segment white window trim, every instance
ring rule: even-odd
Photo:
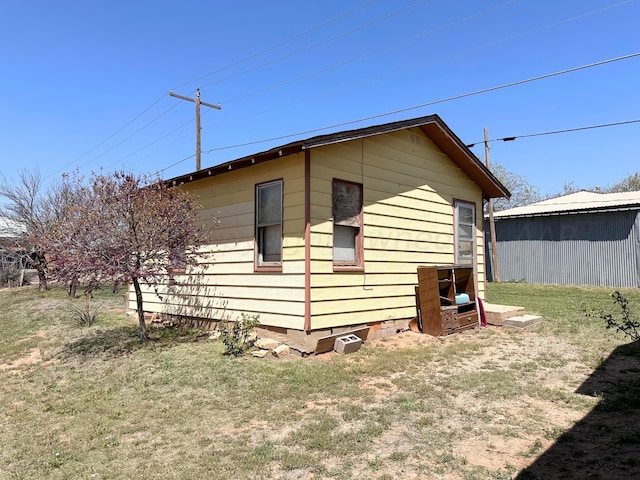
[[[476,205],[475,203],[462,200],[454,200],[454,246],[455,264],[470,265],[475,267],[476,262],[477,246],[476,229],[477,231],[476,210]],[[461,239],[460,230],[460,226],[471,226],[472,236],[472,253],[470,263],[465,260],[461,259],[460,248],[459,248]],[[461,207],[470,208],[472,211],[472,223],[461,223],[459,211]]]

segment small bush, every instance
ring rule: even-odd
[[[614,329],[619,332],[621,332],[635,341],[640,340],[640,321],[632,318],[627,298],[622,295],[617,289],[611,293],[614,304],[620,308],[620,318],[611,313],[587,311],[584,313],[589,317],[602,319],[606,324],[607,329]]]
[[[93,325],[97,320],[101,313],[102,305],[92,306],[91,304],[89,295],[85,295],[85,302],[84,306],[80,305],[72,300],[68,310],[70,322],[79,327],[88,327]]]
[[[0,286],[20,286],[28,284],[31,280],[33,276],[30,272],[23,269],[19,268],[14,264],[4,264],[0,269]]]
[[[232,329],[230,331],[225,325],[221,330],[221,340],[226,347],[225,354],[237,357],[241,356],[255,344],[255,338],[251,338],[255,328],[259,323],[259,315],[250,315],[242,313],[241,318],[234,322]]]

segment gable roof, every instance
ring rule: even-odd
[[[317,136],[302,140],[296,141],[261,152],[197,171],[179,176],[166,180],[167,184],[178,185],[198,180],[230,171],[236,170],[322,146],[373,136],[410,128],[420,128],[425,135],[437,146],[466,174],[479,186],[486,198],[509,197],[510,193],[479,159],[466,146],[441,119],[438,115],[431,115],[416,118]]]
[[[604,193],[584,191],[574,193],[538,202],[528,205],[500,211],[494,213],[494,219],[503,218],[526,217],[556,215],[563,215],[575,213],[584,213],[610,211],[633,210],[640,209],[640,191],[615,193]]]

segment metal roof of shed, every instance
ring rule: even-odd
[[[605,193],[586,191],[580,191],[574,193],[538,202],[528,205],[500,211],[493,213],[496,219],[505,218],[526,217],[556,215],[564,215],[574,213],[581,213],[609,211],[632,210],[640,209],[640,191],[613,193]]]
[[[444,122],[438,115],[431,115],[378,125],[321,135],[302,140],[296,141],[261,152],[197,171],[169,179],[164,182],[170,185],[178,185],[195,181],[212,176],[247,167],[325,145],[378,135],[409,128],[420,128],[425,135],[452,160],[455,164],[479,186],[486,198],[509,197],[511,193],[469,149]]]

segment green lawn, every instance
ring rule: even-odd
[[[490,479],[531,478],[525,468],[559,440],[568,438],[573,426],[604,402],[615,410],[615,402],[605,395],[575,392],[614,351],[630,341],[605,327],[600,321],[585,316],[582,308],[611,309],[610,289],[546,286],[511,283],[488,286],[488,302],[520,305],[545,317],[545,323],[532,329],[481,328],[442,339],[407,332],[398,346],[394,338],[366,345],[354,355],[282,359],[233,358],[223,355],[223,345],[196,331],[150,328],[150,343],[138,344],[135,320],[124,315],[122,296],[104,293],[94,302],[101,303],[104,313],[95,326],[79,329],[66,320],[69,301],[60,289],[41,294],[32,289],[0,290],[0,404],[0,479],[172,479],[285,478],[384,479],[407,478]],[[639,291],[624,291],[634,306],[640,305]],[[638,364],[636,352],[628,357]]]

